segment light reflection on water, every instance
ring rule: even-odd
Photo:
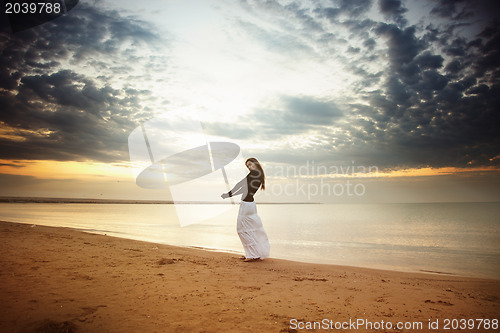
[[[500,278],[500,203],[461,203],[454,204],[260,204],[258,209],[271,243],[271,257],[303,261],[413,271],[437,271],[462,275]],[[174,205],[148,204],[96,204],[0,203],[0,219],[8,221],[74,228],[96,233],[173,245],[202,247],[240,252],[242,248],[236,230],[237,204],[221,215],[198,224],[182,227],[178,225]],[[192,204],[192,209],[205,215],[212,205]]]

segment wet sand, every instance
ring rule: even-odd
[[[4,222],[0,222],[1,263],[0,268],[1,332],[310,332],[453,332],[444,326],[447,320],[460,324],[465,319],[500,319],[500,281],[435,274],[397,272],[330,265],[309,264],[275,259],[247,263],[240,261],[237,255],[137,241],[81,232],[70,229]],[[414,326],[413,330],[396,330],[397,322]],[[491,329],[465,330],[469,332],[488,332],[499,331]],[[438,329],[429,328],[429,323],[438,324]],[[317,321],[315,330],[300,329],[314,326]],[[393,325],[393,329],[387,329],[389,323]]]

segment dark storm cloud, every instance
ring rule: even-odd
[[[131,84],[118,88],[111,87],[104,77],[118,68],[128,69],[130,64],[144,62],[132,49],[146,48],[151,44],[158,43],[159,39],[151,28],[143,22],[121,16],[117,13],[80,4],[67,15],[29,30],[13,34],[5,29],[1,32],[0,71],[0,125],[12,135],[0,138],[0,148],[3,159],[38,159],[115,161],[127,159],[127,134],[138,125],[137,118],[147,118],[149,113],[140,106],[141,99],[152,97],[150,92],[133,88]],[[78,73],[73,70],[74,66],[103,73],[102,78],[87,76],[84,69]]]
[[[314,151],[321,151],[333,161],[354,159],[386,168],[433,166],[455,166],[460,167],[493,165],[498,164],[500,123],[500,93],[500,32],[497,9],[499,2],[466,0],[458,1],[441,0],[433,3],[432,15],[442,17],[436,24],[425,26],[420,23],[408,27],[407,10],[399,0],[380,0],[377,4],[381,14],[386,18],[387,22],[376,22],[364,16],[372,2],[331,1],[331,5],[306,9],[298,5],[288,6],[288,26],[301,26],[301,38],[297,42],[321,46],[321,50],[344,65],[358,80],[353,82],[352,90],[357,95],[336,97],[333,101],[345,111],[340,122],[325,121],[322,125],[317,124],[288,121],[294,113],[290,107],[286,115],[281,108],[263,108],[255,110],[251,127],[256,129],[255,139],[261,136],[270,139],[288,136],[300,135],[312,130],[322,138],[317,144],[297,153],[303,160]],[[469,33],[478,23],[483,24],[483,30],[476,35]],[[369,66],[385,59],[389,66]],[[364,104],[351,103],[350,97],[363,100]],[[268,154],[279,156],[283,160],[283,153],[275,150]],[[278,5],[273,8],[285,13],[285,8]],[[254,7],[258,13],[259,2]],[[290,15],[295,10],[298,15]]]
[[[385,145],[375,142],[372,143],[394,154],[387,154],[392,158],[382,163],[387,164],[414,166],[448,166],[493,165],[498,152],[499,137],[498,132],[500,118],[497,111],[500,107],[500,100],[494,92],[499,90],[498,74],[499,62],[495,56],[500,49],[495,40],[500,34],[487,27],[488,37],[468,47],[465,39],[461,37],[451,38],[452,32],[445,30],[436,34],[439,44],[430,44],[425,38],[419,38],[412,27],[404,29],[382,23],[375,31],[386,39],[392,72],[388,77],[385,86],[385,96],[370,96],[370,104],[385,116],[379,119],[389,124],[389,129],[384,132]],[[431,52],[438,45],[448,57],[446,65],[443,56]]]
[[[431,10],[431,14],[436,15],[440,17],[447,18],[453,18],[457,19],[469,17],[473,15],[470,11],[465,8],[459,9],[461,5],[468,2],[464,0],[438,0],[436,6]]]
[[[431,14],[443,18],[447,18],[455,21],[460,20],[472,19],[473,20],[489,21],[493,19],[498,19],[498,14],[500,11],[500,2],[488,0],[437,0],[433,2],[435,4],[431,11]]]
[[[402,6],[401,0],[379,0],[378,5],[380,12],[387,18],[391,19],[397,23],[401,26],[405,26],[407,24],[407,20],[404,18],[403,14],[407,12],[406,8]]]
[[[392,67],[402,74],[406,72],[409,66],[417,55],[424,47],[423,42],[415,36],[416,27],[409,27],[405,29],[401,29],[394,25],[382,23],[375,28],[375,33],[382,37],[386,38],[388,49],[388,54]]]
[[[415,61],[418,66],[422,69],[438,69],[442,67],[444,59],[441,55],[433,55],[429,52],[425,52],[417,57],[416,57]]]
[[[490,73],[497,79],[500,77],[500,27],[497,23],[495,26],[489,28],[482,32],[479,36],[487,39],[487,42],[482,45],[478,45],[478,51],[482,57],[474,59],[473,69],[476,71],[476,76],[481,76]]]

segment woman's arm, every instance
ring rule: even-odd
[[[229,197],[231,197],[235,195],[242,194],[245,190],[247,186],[247,179],[246,177],[244,178],[236,184],[232,190],[228,192]]]
[[[220,196],[223,198],[231,197],[237,195],[242,194],[246,195],[247,191],[247,177],[245,177],[234,186],[232,190],[231,189],[228,193],[224,193]]]

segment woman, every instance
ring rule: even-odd
[[[236,184],[234,188],[230,191],[221,195],[223,199],[237,195],[242,194],[242,201],[240,205],[237,221],[237,231],[245,251],[245,257],[241,258],[246,262],[251,261],[262,260],[269,257],[270,247],[267,235],[264,229],[260,218],[257,213],[256,205],[253,196],[259,188],[265,189],[265,177],[263,169],[257,159],[253,158],[249,158],[245,163],[250,172],[246,177]]]

